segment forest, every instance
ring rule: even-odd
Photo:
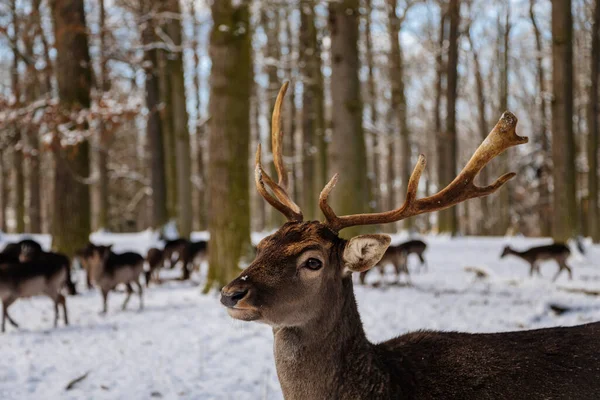
[[[171,0],[159,2],[132,0],[0,0],[0,231],[12,233],[51,233],[53,248],[70,256],[87,243],[91,232],[135,232],[150,228],[161,232],[175,225],[178,236],[189,237],[192,231],[209,231],[211,240],[209,281],[221,286],[237,274],[236,265],[252,255],[249,233],[274,230],[284,221],[255,191],[252,172],[256,146],[262,142],[263,164],[271,166],[270,131],[274,101],[283,82],[291,82],[283,109],[284,152],[291,194],[309,219],[322,219],[318,207],[319,192],[334,173],[343,172],[331,202],[342,214],[396,209],[404,198],[409,175],[421,152],[429,160],[417,196],[432,195],[451,182],[506,109],[519,118],[518,133],[529,137],[529,143],[498,158],[481,174],[482,183],[513,170],[518,176],[495,195],[468,202],[436,214],[418,216],[381,230],[456,235],[552,237],[558,243],[581,235],[599,241],[598,170],[600,31],[600,1],[587,0],[462,0],[214,0]]]

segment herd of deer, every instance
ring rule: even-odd
[[[337,216],[327,201],[339,177],[335,174],[320,194],[319,205],[325,217],[325,222],[304,221],[302,211],[287,193],[287,177],[282,155],[281,107],[288,84],[284,84],[276,100],[272,121],[272,138],[273,159],[279,179],[276,183],[262,168],[260,144],[256,156],[255,181],[259,193],[289,220],[280,229],[258,243],[255,260],[221,291],[221,302],[233,318],[246,321],[260,321],[273,327],[276,369],[284,396],[287,400],[359,399],[600,399],[600,323],[526,331],[485,334],[425,331],[409,333],[376,345],[368,341],[358,312],[351,273],[358,273],[363,284],[367,271],[378,265],[393,264],[397,274],[408,273],[406,261],[409,254],[416,253],[424,266],[425,242],[413,241],[391,248],[389,236],[381,234],[360,235],[346,241],[338,233],[346,227],[390,223],[421,214],[441,210],[467,200],[492,194],[516,174],[505,174],[489,186],[479,187],[474,184],[475,177],[492,159],[509,148],[528,141],[515,133],[517,118],[506,111],[465,167],[449,185],[433,196],[417,199],[417,190],[426,159],[421,155],[409,180],[404,205],[394,210],[380,213]],[[88,244],[77,256],[88,273],[88,285],[97,284],[103,295],[103,313],[107,312],[107,295],[119,284],[124,284],[128,293],[122,306],[126,307],[135,285],[143,308],[143,291],[140,279],[147,260],[146,284],[159,278],[157,272],[163,264],[174,265],[179,261],[183,262],[182,280],[190,277],[194,258],[207,256],[207,242],[166,241],[164,250],[150,249],[146,258],[136,253],[113,253],[110,246]],[[43,294],[54,300],[56,326],[61,305],[66,325],[68,320],[63,287],[74,293],[76,288],[70,277],[70,261],[64,255],[43,251],[39,244],[30,239],[7,246],[0,255],[0,297],[3,306],[2,332],[7,320],[16,327],[17,323],[8,315],[8,308],[17,298]],[[572,272],[566,261],[570,253],[567,246],[556,244],[518,252],[507,246],[500,257],[510,254],[521,257],[530,264],[530,274],[539,273],[539,261],[554,259],[559,265],[557,276],[565,269],[571,278]]]
[[[191,273],[207,255],[207,241],[192,242],[182,238],[174,240],[166,240],[164,249],[150,248],[146,257],[134,252],[114,253],[111,246],[97,245],[89,243],[75,255],[86,272],[88,288],[98,287],[102,293],[103,303],[102,313],[106,313],[108,293],[119,285],[125,285],[127,295],[121,309],[125,309],[136,285],[141,309],[143,308],[143,290],[140,276],[144,274],[146,287],[152,281],[159,282],[158,271],[163,265],[171,268],[180,263],[182,267],[182,280],[188,279]],[[58,324],[60,305],[63,310],[64,323],[68,326],[68,316],[65,297],[62,292],[65,287],[70,295],[76,294],[76,288],[71,276],[71,260],[63,254],[44,251],[39,243],[29,238],[16,243],[9,243],[0,253],[0,299],[2,303],[2,316],[1,331],[5,332],[7,319],[15,328],[19,326],[8,313],[8,307],[20,298],[44,295],[49,297],[53,300],[55,307],[54,327]]]
[[[380,234],[362,235],[346,240],[339,236],[340,230],[353,226],[389,223],[417,215],[448,208],[466,200],[490,195],[516,174],[505,174],[489,186],[479,187],[474,184],[475,176],[494,158],[512,146],[527,143],[527,138],[516,135],[517,118],[506,111],[464,168],[450,184],[434,195],[418,199],[417,192],[420,176],[425,166],[425,158],[421,155],[408,182],[405,203],[397,209],[383,213],[337,216],[327,201],[338,179],[336,174],[320,193],[319,205],[325,217],[325,222],[304,221],[302,211],[287,193],[287,177],[282,155],[281,105],[288,84],[284,84],[277,98],[273,112],[271,137],[274,163],[279,178],[277,183],[262,168],[260,144],[256,154],[255,179],[258,192],[289,221],[259,243],[255,260],[221,291],[221,302],[234,319],[264,322],[273,328],[276,371],[286,400],[356,399],[600,399],[600,322],[577,326],[487,334],[423,331],[406,334],[379,344],[369,342],[363,328],[353,291],[352,272],[363,273],[378,264],[390,244],[390,236]],[[554,246],[518,254],[507,247],[503,254],[517,254],[530,262],[532,273],[538,271],[536,253],[544,258],[558,255],[560,270],[571,271],[564,262],[569,248]]]

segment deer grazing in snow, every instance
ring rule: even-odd
[[[539,263],[547,260],[555,260],[559,267],[559,269],[552,280],[555,281],[563,270],[567,270],[570,279],[572,279],[572,269],[567,265],[566,261],[570,254],[570,249],[565,244],[556,243],[555,244],[533,247],[525,251],[518,251],[513,249],[509,246],[506,246],[501,254],[500,258],[503,258],[508,255],[513,255],[522,259],[530,264],[530,276],[532,276],[535,271],[540,277],[541,275]]]
[[[390,236],[378,234],[356,236],[347,241],[337,234],[346,227],[389,223],[416,215],[448,208],[466,200],[491,194],[513,177],[512,173],[504,175],[487,187],[474,186],[474,178],[489,161],[510,147],[528,142],[515,133],[517,119],[512,113],[506,112],[457,177],[444,189],[429,197],[417,199],[418,182],[425,165],[424,157],[420,156],[408,183],[406,199],[400,208],[383,213],[337,216],[328,203],[329,196],[337,181],[337,174],[324,188],[318,201],[326,221],[304,221],[301,210],[287,193],[287,177],[282,156],[281,107],[287,83],[277,96],[272,119],[272,148],[279,181],[275,182],[262,168],[260,146],[256,155],[255,181],[259,192],[267,202],[287,217],[288,223],[260,242],[255,260],[221,291],[221,302],[233,318],[246,321],[260,321],[273,327],[276,370],[286,400],[359,399],[596,399],[600,391],[600,322],[572,327],[488,334],[424,331],[406,334],[376,345],[367,340],[356,305],[351,272],[362,272],[376,265],[390,244]]]

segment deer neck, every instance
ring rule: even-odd
[[[354,378],[351,371],[358,365],[362,366],[371,360],[373,346],[366,338],[356,304],[351,279],[346,277],[343,283],[337,307],[325,309],[323,315],[316,318],[306,326],[290,328],[274,328],[274,348],[276,367],[285,400],[339,398],[345,381],[365,378],[358,375]]]

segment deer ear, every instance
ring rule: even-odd
[[[354,237],[347,242],[343,254],[343,261],[347,270],[353,272],[362,272],[371,268],[377,264],[383,256],[391,241],[390,235],[373,234],[371,235],[363,235]]]

